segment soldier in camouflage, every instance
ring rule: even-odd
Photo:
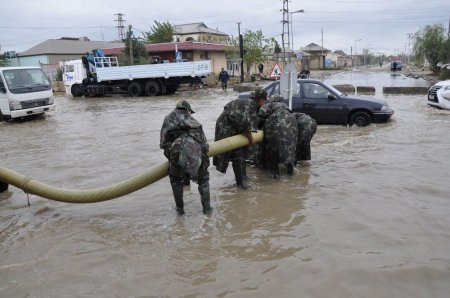
[[[267,166],[271,171],[274,178],[279,177],[279,164],[283,164],[286,165],[288,175],[293,175],[293,168],[296,161],[296,149],[298,129],[298,124],[296,119],[291,111],[283,101],[282,97],[278,96],[275,96],[259,110],[259,115],[263,122],[264,133],[263,150],[263,159]]]
[[[210,206],[209,171],[208,170],[209,165],[208,150],[208,144],[202,126],[196,119],[190,115],[194,112],[187,101],[181,100],[170,114],[165,117],[161,130],[160,137],[160,148],[164,150],[164,155],[169,159],[169,176],[178,214],[183,216],[184,212],[183,189],[184,180],[186,176],[195,182],[197,182],[204,214],[210,214],[212,210]]]
[[[311,160],[311,154],[310,143],[317,129],[317,124],[315,120],[309,116],[303,113],[294,113],[298,123],[298,133],[296,153],[296,161],[305,160]]]
[[[266,91],[262,89],[258,89],[252,94],[251,99],[237,99],[232,101],[225,105],[224,110],[216,122],[215,137],[215,141],[243,133],[248,139],[251,146],[254,143],[251,131],[257,128],[258,116],[258,110],[265,102],[267,95]],[[213,157],[213,164],[220,173],[225,173],[231,160],[237,186],[245,189],[244,181],[243,181],[246,175],[246,166],[245,159],[248,155],[248,148],[243,147]]]

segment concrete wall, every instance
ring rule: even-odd
[[[227,65],[226,59],[224,53],[225,52],[211,52],[199,51],[195,51],[193,54],[193,60],[196,61],[200,60],[204,60],[206,59],[211,61],[212,72],[216,74],[220,72],[222,67],[226,69]],[[205,58],[209,55],[210,58]]]
[[[20,66],[38,66],[41,64],[47,64],[49,63],[47,55],[41,55],[37,56],[21,57],[20,56],[18,57]]]

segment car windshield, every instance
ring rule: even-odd
[[[3,72],[9,91],[14,94],[48,90],[51,88],[49,80],[41,69],[37,68],[32,68],[30,69],[20,69],[4,70]]]

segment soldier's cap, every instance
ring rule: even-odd
[[[176,108],[177,109],[189,111],[193,114],[194,113],[195,113],[192,109],[189,103],[188,102],[184,100],[181,100],[177,103]]]
[[[267,91],[261,88],[257,88],[255,91],[251,92],[250,97],[251,98],[255,100],[257,100],[262,98],[266,99],[267,97]]]

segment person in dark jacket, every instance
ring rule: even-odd
[[[200,195],[204,214],[210,214],[212,210],[210,203],[209,172],[208,173],[209,159],[207,154],[209,148],[202,126],[196,119],[191,116],[194,112],[187,101],[181,100],[177,104],[175,109],[165,117],[161,130],[160,137],[160,148],[164,150],[164,155],[169,159],[169,176],[178,214],[183,216],[184,212],[183,188],[186,177],[198,183],[198,188]]]
[[[267,166],[271,171],[274,178],[279,178],[279,165],[284,164],[289,175],[293,175],[293,168],[296,161],[296,149],[298,129],[298,124],[295,116],[283,101],[281,96],[274,96],[260,109],[259,116],[263,121],[264,132],[263,151],[263,159]]]
[[[222,68],[220,73],[219,74],[218,81],[221,82],[221,86],[224,91],[226,91],[227,87],[227,83],[229,79],[229,76],[227,71]]]
[[[254,143],[251,131],[257,129],[258,117],[258,110],[265,102],[267,95],[266,91],[262,89],[259,89],[252,93],[251,98],[236,99],[226,104],[222,113],[219,117],[216,123],[215,136],[215,141],[219,140],[243,133],[248,139],[250,144]],[[246,187],[243,181],[246,175],[246,166],[245,159],[248,155],[248,148],[242,147],[213,157],[213,164],[220,173],[225,173],[231,160],[237,186],[245,189]]]

